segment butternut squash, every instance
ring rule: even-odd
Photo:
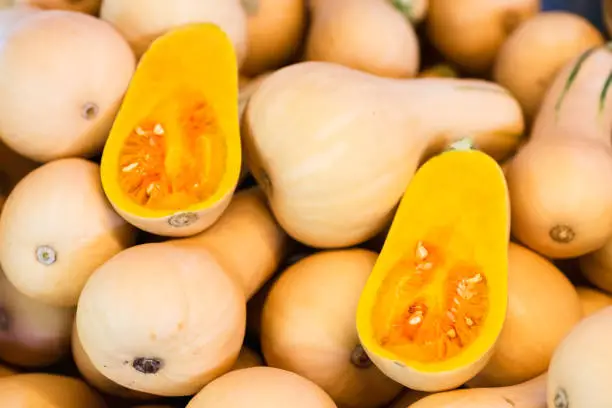
[[[104,400],[81,380],[74,378],[60,375],[37,373],[20,374],[0,379],[0,406],[15,408],[107,408]]]
[[[453,142],[470,134],[477,147],[498,160],[512,153],[521,139],[524,126],[520,105],[500,86],[484,81],[463,79],[427,78],[400,80],[379,77],[335,64],[323,62],[303,62],[277,70],[264,81],[249,101],[243,119],[243,140],[248,167],[266,194],[276,219],[293,238],[312,247],[325,248],[347,247],[364,242],[378,233],[390,221],[393,211],[421,160],[449,146]]]
[[[271,367],[254,367],[230,372],[212,382],[201,390],[188,404],[186,408],[207,408],[211,407],[238,408],[246,407],[253,408],[337,408],[335,403],[322,389],[312,382],[291,372]]]
[[[100,12],[100,18],[109,22],[115,26],[128,41],[137,57],[141,57],[156,38],[173,29],[192,23],[211,23],[220,27],[230,39],[239,65],[244,60],[247,50],[247,37],[246,16],[239,0],[174,0],[170,2],[166,0],[103,0]],[[207,62],[202,68],[211,69]]]
[[[109,379],[100,373],[95,367],[88,356],[83,349],[79,338],[76,323],[73,327],[71,335],[71,345],[72,357],[79,372],[89,385],[102,392],[108,395],[114,396],[126,399],[137,400],[149,400],[155,398],[154,395],[138,392],[122,386]]]
[[[261,344],[264,357],[268,365],[294,372],[316,383],[332,397],[338,406],[346,408],[377,408],[388,403],[399,394],[403,387],[385,376],[370,360],[360,343],[355,325],[355,315],[359,298],[377,257],[376,253],[361,249],[346,249],[320,252],[302,259],[283,271],[267,296],[263,309],[261,327]]]
[[[612,149],[610,145],[609,136],[612,131],[612,94],[609,90],[612,66],[612,54],[607,46],[590,49],[567,64],[557,75],[545,97],[534,123],[530,139],[510,162],[507,175],[512,205],[512,223],[513,235],[524,244],[550,258],[571,258],[583,255],[601,248],[612,235],[612,185],[608,181],[608,174],[612,174]]]
[[[426,392],[410,390],[411,389],[405,389],[405,391],[395,400],[386,408],[405,408],[409,407],[413,404],[431,394]]]
[[[577,292],[582,305],[583,315],[585,317],[589,316],[602,309],[608,306],[612,306],[612,296],[605,293],[596,289],[584,286],[577,286],[576,289]]]
[[[67,157],[92,157],[101,152],[113,120],[135,67],[135,59],[128,44],[111,25],[88,14],[63,10],[48,10],[43,12],[33,12],[21,19],[0,37],[0,139],[9,147],[24,156],[39,162],[44,162]]]
[[[25,17],[29,16],[36,12],[40,11],[39,9],[34,7],[24,6],[14,7],[12,3],[13,0],[9,0],[10,4],[6,4],[3,9],[2,0],[0,0],[0,38],[2,38],[13,29],[14,25],[18,23]]]
[[[546,389],[547,377],[545,373],[538,377],[517,385],[493,388],[477,388],[457,390],[434,394],[421,399],[409,407],[412,408],[547,408],[546,401]],[[406,408],[409,406],[405,406],[401,408]]]
[[[312,61],[324,61],[336,63],[384,77],[413,77],[417,74],[420,63],[420,48],[418,38],[410,21],[388,0],[310,0],[311,24],[305,47],[305,59]]]
[[[492,354],[505,320],[508,294],[508,246],[510,229],[508,196],[502,169],[489,155],[459,145],[427,161],[417,172],[404,194],[381,252],[361,296],[357,312],[357,328],[362,345],[373,362],[389,377],[409,388],[420,391],[435,392],[456,388],[472,378],[486,365]]]
[[[501,1],[479,0],[430,0],[426,24],[426,33],[431,43],[448,61],[458,65],[461,69],[472,75],[486,75],[492,67],[501,46],[511,33],[523,22],[537,14],[540,9],[540,0],[509,0]]]
[[[102,0],[13,0],[15,5],[18,6],[25,5],[39,8],[43,10],[51,10],[56,9],[73,11],[85,13],[97,16],[100,10]]]
[[[551,361],[548,373],[547,394],[548,407],[561,408],[606,408],[612,406],[612,397],[610,393],[610,380],[612,376],[612,365],[607,363],[612,360],[612,350],[608,341],[612,336],[612,307],[607,307],[584,319],[577,325],[573,329],[558,347]]]
[[[564,274],[549,261],[536,253],[515,243],[510,243],[508,255],[508,307],[503,328],[488,364],[468,384],[472,387],[498,387],[515,385],[529,380],[544,373],[547,369],[555,349],[563,339],[582,318],[582,307],[577,293],[574,287]]]
[[[510,90],[520,103],[526,116],[530,120],[534,118],[541,104],[543,97],[558,73],[566,64],[589,49],[602,45],[605,41],[601,33],[585,18],[579,15],[563,11],[546,11],[538,14],[522,23],[508,38],[503,44],[498,53],[493,70],[493,77],[496,82]]]
[[[17,290],[6,278],[0,268],[0,359],[14,365],[26,367],[45,367],[57,362],[69,352],[70,335],[75,309],[50,306],[28,297]]]
[[[101,266],[89,279],[80,297],[76,317],[76,324],[81,346],[95,368],[104,376],[122,386],[137,391],[163,396],[183,396],[195,394],[207,383],[231,369],[237,358],[241,348],[245,331],[245,296],[239,283],[204,248],[168,243],[153,243],[136,246],[122,252]]]
[[[69,158],[47,163],[28,174],[11,192],[0,215],[0,262],[9,281],[20,291],[32,298],[51,305],[67,307],[76,306],[79,295],[85,283],[94,270],[120,251],[132,245],[135,240],[135,229],[115,213],[105,198],[100,181],[98,165],[85,159]]]
[[[248,49],[245,62],[241,67],[241,72],[249,76],[256,76],[286,64],[295,56],[300,49],[306,29],[307,17],[305,0],[241,0],[247,16]]]
[[[154,234],[174,237],[193,235],[202,231],[214,223],[226,208],[238,183],[241,167],[241,148],[238,115],[238,85],[236,61],[229,38],[219,27],[209,23],[187,25],[170,31],[156,40],[141,59],[112,128],[102,156],[101,165],[102,182],[106,195],[117,212],[129,222],[140,229]]]

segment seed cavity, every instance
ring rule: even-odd
[[[89,102],[85,103],[82,107],[82,117],[88,120],[91,120],[97,117],[99,112],[99,106],[93,103]]]
[[[46,245],[42,245],[36,248],[36,257],[38,262],[42,264],[47,266],[51,265],[55,263],[57,259],[57,254],[55,250],[50,246]]]
[[[198,219],[198,214],[190,212],[180,213],[176,214],[169,218],[168,222],[170,226],[177,228],[181,228],[189,226],[196,222]]]
[[[163,361],[157,358],[149,358],[141,357],[133,360],[132,365],[135,370],[141,373],[146,374],[156,374],[163,366]]]
[[[558,388],[555,394],[553,404],[554,402],[554,408],[569,408],[570,404],[569,403],[569,399],[566,391],[562,388]]]
[[[373,364],[362,345],[358,344],[354,349],[351,354],[351,360],[352,364],[359,368],[368,368]]]
[[[571,227],[567,225],[557,225],[550,230],[549,235],[552,240],[558,243],[565,244],[569,243],[573,241],[575,237],[575,233]]]

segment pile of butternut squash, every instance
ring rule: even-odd
[[[611,408],[612,373],[612,141],[612,21],[612,1],[601,1],[606,33],[581,16],[565,11],[543,11],[539,0],[0,0],[0,408]]]

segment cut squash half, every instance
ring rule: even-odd
[[[429,160],[418,170],[404,194],[381,252],[361,296],[357,314],[357,323],[360,340],[370,359],[389,377],[409,388],[421,391],[434,392],[456,388],[476,375],[484,366],[490,357],[505,320],[507,304],[508,251],[510,228],[508,192],[502,169],[493,159],[484,153],[456,144],[449,150]]]
[[[231,41],[219,27],[211,23],[185,25],[157,38],[143,56],[132,79],[105,146],[101,163],[103,188],[109,200],[120,215],[138,228],[154,234],[177,237],[193,235],[204,230],[215,222],[226,208],[236,188],[241,168],[241,148],[239,132],[238,97],[238,69],[235,55]]]

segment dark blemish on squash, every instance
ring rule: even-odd
[[[351,361],[353,365],[359,368],[369,368],[373,364],[366,352],[364,348],[359,344],[354,348],[351,354]]]
[[[0,332],[8,332],[10,328],[10,320],[8,312],[5,308],[0,306]]]
[[[510,407],[516,407],[516,404],[510,399],[506,397],[502,397],[505,402],[509,404]]]
[[[608,76],[605,82],[600,95],[599,106],[599,113],[601,113],[605,107],[605,104],[609,88],[612,83],[612,71],[611,71]]]
[[[580,70],[582,66],[586,60],[597,48],[592,48],[582,53],[576,63],[574,67],[573,67],[565,84],[561,94],[555,105],[555,112],[558,116],[558,114],[565,98],[570,89],[577,77]]]
[[[35,254],[36,252],[36,258],[38,262],[46,266],[52,265],[56,262],[57,258],[57,254],[54,248],[50,246],[46,245],[41,245],[36,248]]]
[[[273,189],[271,180],[268,174],[265,170],[261,169],[259,173],[260,177],[261,186],[268,195],[271,195]]]
[[[569,408],[570,406],[568,396],[566,391],[562,388],[558,388],[555,394],[553,402],[554,404],[554,408]]]
[[[141,357],[134,359],[132,363],[132,367],[137,371],[144,374],[155,374],[163,367],[163,363],[161,359],[155,358],[150,358]]]
[[[565,244],[569,243],[573,241],[576,235],[572,228],[566,225],[557,225],[550,230],[549,234],[552,240],[558,243]]]
[[[125,365],[129,364],[129,361],[128,360],[124,360],[123,363]]]
[[[192,212],[185,212],[183,213],[179,213],[172,216],[168,219],[168,224],[175,228],[180,228],[189,226],[196,222],[199,218],[197,214]]]
[[[93,103],[89,102],[88,103],[83,104],[81,113],[82,117],[88,120],[91,120],[97,117],[99,112],[99,106]]]
[[[402,368],[405,368],[405,365],[398,361],[394,361],[394,364]]]

